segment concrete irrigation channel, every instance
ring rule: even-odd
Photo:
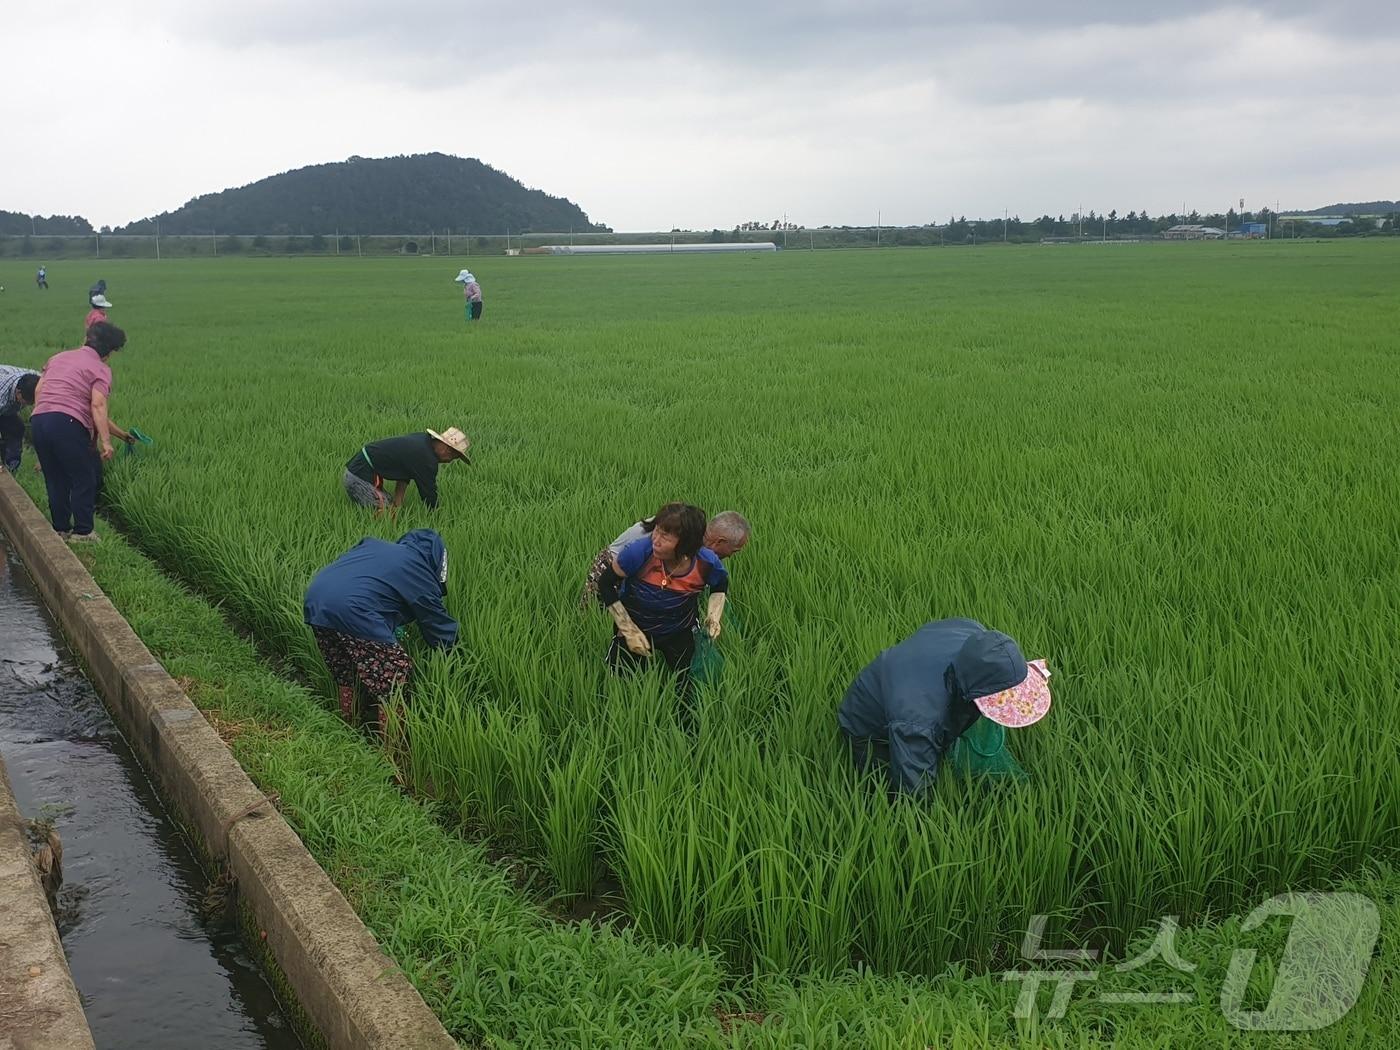
[[[29,861],[27,837],[43,840],[52,826],[60,858],[51,844],[42,864],[47,885],[27,895],[38,904],[31,924],[20,931],[6,923],[0,937],[18,955],[10,971],[29,981],[31,967],[62,981],[69,969],[77,992],[70,998],[58,990],[34,996],[31,1009],[11,1011],[14,1030],[30,1029],[17,1045],[44,1045],[33,1030],[63,1016],[70,1028],[54,1046],[149,1047],[216,1046],[230,1050],[279,1050],[301,1046],[227,915],[220,922],[205,906],[207,878],[100,701],[63,644],[18,561],[0,548],[0,762],[13,788],[11,828],[23,821],[5,853],[8,860]],[[23,957],[62,939],[56,959],[30,962]],[[92,1035],[82,1043],[84,1012]]]
[[[211,870],[224,871],[244,927],[255,929],[305,1035],[330,1049],[407,1047],[443,1050],[456,1045],[272,805],[254,786],[210,725],[153,657],[13,478],[0,473],[0,524],[8,540],[0,589],[0,659],[0,745],[23,817],[52,819],[62,841],[64,878],[55,899],[59,928],[98,1047],[294,1047],[300,1043],[233,929],[201,915]],[[0,1050],[92,1045],[58,1039],[5,1042],[22,1021],[42,1027],[48,1007],[71,1021],[71,994],[30,915],[30,926],[0,927],[0,965],[24,970],[0,973]],[[24,881],[0,855],[1,896]],[[0,804],[0,850],[17,837],[14,819],[7,837]],[[8,907],[0,910],[0,924],[19,923]]]

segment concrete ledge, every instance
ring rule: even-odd
[[[0,524],[142,762],[185,825],[199,835],[208,855],[228,866],[298,1001],[331,1050],[370,1048],[451,1048],[457,1046],[396,965],[389,959],[281,815],[267,802],[199,711],[147,649],[12,476],[0,472]]]
[[[0,760],[0,1050],[93,1050],[94,1043],[42,888],[33,864],[22,818],[16,805],[3,764]]]

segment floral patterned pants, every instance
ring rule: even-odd
[[[364,688],[377,719],[381,714],[380,709],[383,702],[395,689],[406,685],[412,673],[412,661],[406,649],[398,644],[367,640],[313,625],[312,630],[318,647],[337,685],[342,715],[354,724],[354,685],[358,682]]]

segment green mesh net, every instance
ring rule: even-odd
[[[696,649],[691,668],[692,679],[698,685],[717,685],[722,675],[724,667],[724,657],[718,645],[710,640],[702,624],[696,633]],[[737,637],[741,632],[741,622],[732,605],[728,605],[722,620],[723,630],[721,641],[726,637]]]
[[[1028,775],[1005,747],[1006,729],[982,716],[956,740],[945,762],[955,771],[964,776],[996,777],[1019,781],[1028,779]]]
[[[692,678],[697,685],[717,685],[722,675],[724,666],[724,657],[715,643],[711,641],[703,628],[697,632],[695,655],[692,662],[691,671]]]

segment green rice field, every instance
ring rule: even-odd
[[[823,981],[862,973],[922,980],[1013,965],[1030,915],[1051,914],[1056,941],[1116,946],[1168,914],[1188,925],[1242,914],[1275,892],[1328,886],[1398,854],[1400,619],[1400,380],[1395,333],[1400,243],[1377,241],[803,252],[709,258],[485,258],[474,268],[486,292],[483,322],[464,325],[455,259],[319,259],[54,264],[40,293],[27,266],[0,265],[0,363],[34,365],[80,341],[87,285],[102,276],[130,343],[115,359],[112,417],[156,442],[108,468],[108,498],[127,535],[331,697],[300,603],[309,576],[363,536],[438,528],[451,554],[448,609],[462,621],[462,645],[445,657],[420,648],[401,775],[441,823],[531,866],[557,909],[601,915],[656,945],[704,948],[732,974]],[[931,799],[894,801],[855,775],[838,746],[833,714],[848,682],[877,653],[929,619],[967,615],[1010,634],[1054,670],[1055,708],[1008,742],[1031,779],[1013,786],[943,777]],[[685,732],[664,681],[611,679],[601,663],[611,623],[576,600],[590,558],[619,531],[673,498],[746,514],[755,536],[735,560],[720,679],[700,689],[696,730]],[[397,521],[376,520],[349,505],[338,483],[345,460],[369,439],[454,424],[472,436],[474,465],[444,467],[438,512],[410,497]]]

